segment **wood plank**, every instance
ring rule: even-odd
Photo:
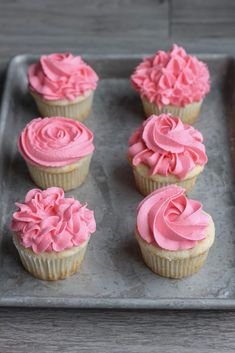
[[[0,313],[0,342],[1,352],[7,353],[44,352],[59,352],[106,353],[118,352],[153,353],[157,352],[172,353],[194,353],[199,352],[208,353],[217,351],[221,353],[234,352],[235,346],[234,324],[235,312],[181,312],[159,311],[145,312],[129,311],[85,311],[69,310],[65,311],[57,310],[38,310],[2,309]]]
[[[6,37],[10,47],[18,50],[20,45],[21,52],[35,52],[37,47],[51,48],[51,50],[63,50],[70,49],[71,47],[79,49],[81,45],[93,46],[98,47],[100,42],[106,47],[118,45],[123,41],[130,47],[132,42],[137,43],[149,41],[155,41],[158,37],[165,38],[168,36],[168,0],[161,1],[151,0],[142,1],[140,0],[119,0],[115,1],[105,0],[89,1],[77,0],[59,1],[55,2],[54,0],[34,1],[22,0],[16,1],[10,0],[6,2],[1,2],[0,9],[0,25],[1,29],[0,38],[0,42],[7,46]]]
[[[206,1],[202,0],[197,0],[193,1],[187,0],[171,0],[171,7],[170,11],[171,15],[170,22],[170,31],[172,38],[199,38],[203,37],[208,38],[233,38],[235,34],[235,2],[228,0],[221,1],[217,0],[210,0]]]

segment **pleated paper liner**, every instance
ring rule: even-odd
[[[135,233],[137,241],[140,247],[141,252],[145,263],[153,272],[161,276],[165,277],[178,279],[189,276],[199,271],[204,264],[208,254],[210,248],[214,242],[215,232],[214,224],[212,218],[208,214],[209,218],[209,223],[205,239],[198,241],[197,245],[192,249],[173,251],[166,251],[154,245],[148,243],[142,239],[137,230]]]
[[[93,99],[94,92],[90,91],[88,95],[80,96],[73,101],[63,100],[59,100],[53,101],[45,100],[39,95],[31,91],[31,95],[32,95],[36,103],[38,110],[42,117],[53,117],[58,116],[70,118],[81,122],[85,120],[89,115],[91,110]]]
[[[92,155],[88,156],[84,157],[78,162],[64,167],[59,167],[55,168],[36,166],[27,162],[27,164],[31,177],[35,183],[35,184],[44,189],[54,186],[63,188],[65,192],[76,188],[83,184],[87,177],[89,170],[90,163]]]
[[[149,102],[146,98],[142,97],[141,98],[146,117],[148,117],[154,114],[159,115],[163,113],[169,113],[180,118],[182,121],[184,123],[192,125],[196,122],[200,114],[201,107],[202,103],[202,101],[186,105],[185,107],[177,107],[172,105],[168,105],[161,107],[163,108],[156,107],[158,106],[153,103]]]
[[[170,182],[167,178],[167,176],[165,181],[161,181],[153,180],[149,177],[145,177],[140,174],[134,168],[133,170],[136,186],[142,195],[146,196],[156,190],[164,186],[170,185],[172,184],[176,184],[186,189],[186,193],[189,193],[193,188],[195,184],[197,177],[198,176],[195,176],[191,178],[180,181],[174,182]]]
[[[20,243],[17,235],[13,235],[13,241],[18,251],[21,260],[24,267],[30,274],[39,279],[52,281],[66,278],[77,272],[81,265],[88,245],[88,241],[77,247],[72,248],[59,253],[53,252],[44,252],[40,254],[36,254],[30,249],[24,248]]]

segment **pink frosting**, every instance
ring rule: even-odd
[[[78,201],[73,198],[65,198],[63,189],[55,187],[53,187],[43,191],[39,189],[33,189],[27,193],[24,203],[15,203],[19,210],[13,214],[11,229],[18,235],[22,245],[26,248],[31,248],[37,254],[44,252],[49,252],[53,251],[58,252],[80,245],[89,239],[91,234],[95,232],[96,228],[96,224],[93,211],[87,209],[86,205],[83,205]]]
[[[24,129],[19,137],[18,146],[20,152],[26,161],[38,165],[49,167],[56,167],[63,166],[77,162],[82,158],[90,154],[94,151],[93,138],[93,134],[86,126],[79,122],[72,119],[60,117],[52,117],[43,119],[38,118],[31,121]]]
[[[200,102],[208,92],[210,88],[208,67],[204,63],[200,61],[194,56],[188,55],[183,48],[174,44],[168,52],[158,51],[156,55],[145,58],[136,68],[131,78],[132,85],[140,94],[151,102],[156,104],[160,108],[165,105],[172,105],[182,107],[190,103]]]
[[[143,200],[138,207],[137,214],[137,229],[141,237],[148,243],[159,246],[161,248],[167,250],[179,250],[194,248],[198,241],[204,239],[206,235],[206,230],[208,226],[208,216],[203,212],[201,203],[197,201],[189,199],[185,196],[185,189],[182,188],[175,185],[171,185],[157,190],[152,193]]]
[[[83,95],[89,91],[96,89],[98,77],[94,70],[82,60],[80,56],[74,56],[69,53],[65,53],[59,54],[55,53],[47,56],[43,55],[38,63],[30,65],[28,72],[28,80],[30,89],[41,95],[45,100],[59,100],[63,99],[74,100],[77,96]]]
[[[129,140],[128,156],[131,160],[133,165],[136,166],[142,163],[149,167],[149,171],[150,175],[160,174],[164,176],[171,174],[176,175],[180,180],[184,179],[186,175],[198,165],[203,166],[207,161],[204,144],[202,143],[203,139],[202,134],[190,125],[184,124],[182,122],[178,117],[173,117],[167,114],[162,114],[158,116],[153,115],[143,122],[142,126],[133,133]]]

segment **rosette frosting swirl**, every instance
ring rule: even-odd
[[[19,138],[18,145],[20,152],[26,161],[38,165],[48,167],[58,167],[63,166],[77,162],[82,158],[90,154],[94,151],[93,138],[93,134],[86,126],[79,122],[72,119],[60,117],[53,117],[49,118],[38,118],[31,121],[23,130]]]
[[[186,175],[198,165],[203,166],[207,161],[207,157],[205,151],[202,134],[197,130],[191,126],[183,123],[178,117],[173,117],[167,114],[162,114],[158,116],[153,115],[143,122],[142,126],[135,131],[130,137],[129,142],[128,156],[131,160],[133,165],[137,166],[142,163],[148,166],[150,175],[160,174],[164,176],[171,174],[176,175],[180,180],[184,179]]]
[[[56,53],[47,56],[43,55],[38,63],[30,65],[28,72],[28,80],[30,89],[41,95],[45,100],[58,100],[63,99],[74,100],[77,96],[83,95],[92,90],[95,90],[98,82],[98,77],[94,70],[89,65],[84,62],[80,56],[74,56],[69,53]]]
[[[197,243],[200,240],[204,239],[206,235],[206,230],[208,226],[209,222],[208,216],[202,211],[202,206],[200,202],[186,198],[184,189],[175,185],[171,185],[157,190],[145,198],[138,207],[137,214],[137,230],[141,237],[148,243],[159,246],[161,248],[167,250],[180,250],[193,248]]]
[[[168,52],[159,51],[153,56],[145,58],[136,68],[131,77],[131,81],[133,86],[143,97],[147,98],[150,102],[155,104],[160,108],[165,105],[172,105],[182,107],[188,104],[201,101],[209,91],[210,87],[209,76],[207,65],[200,61],[194,56],[188,55],[183,48],[174,44]]]
[[[89,210],[86,206],[73,198],[65,198],[63,189],[55,187],[51,187],[43,191],[39,189],[33,189],[27,193],[24,203],[15,203],[19,210],[13,214],[11,229],[18,235],[22,245],[26,248],[30,248],[37,254],[44,252],[49,252],[53,251],[58,252],[80,245],[89,239],[90,235],[96,231],[96,224],[93,211]]]

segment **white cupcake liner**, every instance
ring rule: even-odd
[[[197,175],[194,176],[190,178],[184,180],[180,180],[176,182],[169,181],[166,176],[165,181],[160,181],[154,180],[149,177],[142,176],[137,170],[133,168],[133,172],[135,180],[136,186],[141,193],[145,196],[160,188],[164,186],[175,184],[184,188],[185,188],[187,193],[191,191],[192,191],[193,188],[195,184],[197,177]]]
[[[208,245],[207,249],[204,249],[203,252],[199,253],[195,256],[191,256],[185,257],[180,258],[180,254],[176,259],[173,255],[171,259],[169,256],[169,252],[167,250],[166,253],[167,254],[164,258],[164,251],[162,251],[160,256],[157,250],[155,251],[153,250],[153,246],[142,240],[138,233],[136,233],[136,238],[140,247],[141,252],[145,263],[153,272],[161,276],[171,278],[178,279],[186,277],[198,272],[205,262],[209,251],[210,246],[213,245],[214,237]]]
[[[178,279],[189,276],[199,271],[199,270],[203,265],[208,255],[208,251],[202,254],[195,257],[181,260],[175,260],[169,261],[168,259],[159,257],[160,256],[155,256],[151,253],[147,252],[146,250],[141,248],[142,255],[145,263],[153,272],[161,276],[165,277]]]
[[[42,117],[53,117],[57,116],[66,117],[82,122],[87,118],[90,113],[92,105],[93,97],[94,94],[92,90],[88,95],[82,96],[75,100],[70,102],[65,100],[59,101],[47,101],[43,99],[37,94],[30,92],[35,100],[37,107]]]
[[[145,113],[147,117],[151,116],[152,114],[159,115],[163,113],[170,113],[174,116],[178,116],[182,121],[184,123],[192,125],[196,122],[199,116],[201,108],[202,102],[202,101],[186,105],[185,107],[178,107],[170,105],[163,106],[162,108],[157,107],[154,103],[149,102],[146,98],[142,97],[141,98],[142,102]]]
[[[51,252],[39,254],[35,254],[31,249],[27,249],[22,246],[19,241],[17,236],[15,234],[13,237],[13,241],[17,249],[24,268],[33,276],[39,279],[51,281],[55,280],[64,279],[70,276],[78,271],[84,258],[88,243],[88,241],[81,245],[64,251],[60,253]]]
[[[45,168],[33,165],[26,161],[31,177],[35,183],[35,184],[44,189],[54,186],[60,187],[64,189],[64,191],[68,191],[76,188],[83,184],[86,179],[89,172],[89,168],[91,159],[91,155],[81,159],[78,163],[66,166],[67,167],[49,168],[50,167]]]

